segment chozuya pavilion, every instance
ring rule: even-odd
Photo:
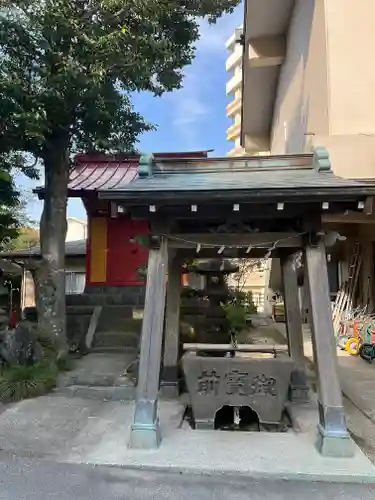
[[[128,164],[125,176],[118,159],[108,158],[101,163],[101,170],[93,168],[87,181],[88,168],[78,168],[73,174],[70,186],[71,192],[84,198],[89,215],[89,228],[98,236],[98,227],[104,227],[106,220],[116,219],[117,241],[121,241],[119,229],[129,236],[128,226],[142,239],[142,244],[148,247],[147,281],[141,340],[139,372],[134,420],[130,434],[130,447],[153,448],[158,446],[162,438],[158,418],[158,399],[160,379],[172,388],[177,388],[181,262],[185,258],[217,258],[219,249],[224,247],[232,257],[262,257],[267,253],[281,259],[285,293],[289,355],[295,367],[290,383],[292,398],[304,400],[307,394],[303,358],[302,323],[299,305],[294,255],[302,250],[308,285],[310,323],[318,383],[319,420],[317,446],[322,455],[339,456],[352,456],[353,448],[347,429],[337,368],[336,351],[332,323],[326,259],[326,243],[329,239],[322,229],[322,214],[342,213],[348,210],[369,212],[375,186],[337,177],[332,172],[328,152],[320,147],[312,153],[284,156],[225,158],[210,158],[203,154],[142,155],[137,162],[134,158],[130,174]],[[105,283],[106,263],[98,257],[97,245],[103,245],[102,241],[94,242],[92,233],[89,238],[89,265],[87,285]],[[124,271],[127,277],[119,286],[137,286],[134,267],[139,265],[133,252]],[[264,393],[264,400],[277,396],[277,375],[274,392]],[[98,206],[109,208],[101,214],[101,225],[97,226]],[[124,259],[129,256],[123,242]]]

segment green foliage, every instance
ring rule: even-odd
[[[39,245],[39,231],[35,228],[31,228],[25,227],[27,228],[20,228],[18,231],[18,235],[13,239],[6,243],[3,247],[4,251],[8,251],[23,250],[31,248]]]
[[[33,169],[29,168],[26,161],[17,154],[10,153],[6,154],[2,153],[0,148],[0,250],[8,250],[8,246],[12,240],[18,236],[18,231],[21,224],[25,222],[25,207],[20,193],[16,188],[14,181],[14,173],[18,170],[25,174],[30,178],[35,177],[36,173]],[[1,132],[0,134],[0,143],[1,141]],[[2,120],[1,113],[0,118]]]
[[[103,152],[111,154],[134,151],[139,134],[154,129],[133,108],[131,98],[132,92],[149,91],[158,96],[182,86],[183,68],[192,62],[195,54],[195,42],[199,39],[199,18],[206,18],[212,23],[225,12],[231,12],[241,0],[3,0],[0,9],[0,170],[10,172],[3,165],[18,165],[27,175],[34,175],[34,166],[39,162],[45,167],[45,198],[41,226],[41,239],[42,253],[54,243],[53,258],[42,260],[47,273],[52,281],[63,260],[68,177],[72,156],[78,152]],[[66,347],[63,283],[58,281],[55,289],[44,287],[45,301],[38,301],[38,308],[49,302],[51,314],[44,310],[39,320],[52,323],[62,354]],[[3,227],[12,227],[17,223],[9,212],[0,215],[4,222]],[[9,196],[16,196],[10,189]],[[6,238],[15,237],[14,232]]]
[[[237,304],[231,303],[223,305],[223,309],[225,310],[227,319],[230,323],[230,330],[236,333],[240,333],[246,326],[246,310],[244,306]]]
[[[235,289],[231,290],[232,296],[231,302],[233,305],[240,306],[244,308],[247,314],[254,314],[258,311],[253,301],[252,291],[246,291]]]
[[[42,351],[42,362],[31,365],[24,365],[16,364],[4,367],[0,375],[0,401],[5,402],[17,401],[42,395],[50,391],[56,387],[56,383],[59,372],[71,371],[74,367],[74,362],[70,357],[57,359],[57,350],[52,339],[44,333],[39,330],[36,325],[34,330],[36,337],[36,341]]]
[[[36,397],[42,395],[56,387],[56,383],[58,372],[56,365],[49,363],[41,363],[31,366],[22,366],[18,365],[4,369],[0,376],[0,401],[5,403],[10,402],[19,401],[26,398]]]
[[[18,222],[13,211],[18,206],[18,194],[15,190],[12,179],[7,172],[3,171],[0,180],[0,250],[4,249],[4,245],[17,236],[17,232]]]
[[[188,299],[197,297],[201,295],[197,290],[190,286],[184,286],[181,291],[181,297],[185,299]]]
[[[71,371],[75,368],[75,364],[73,359],[69,356],[64,358],[59,358],[56,360],[56,364],[59,371],[62,372],[66,372]]]
[[[195,260],[190,260],[183,263],[182,268],[187,271],[190,272],[195,270],[198,266],[200,262],[198,259],[193,259]]]
[[[43,160],[48,159],[53,147],[61,151],[102,151],[117,152],[132,149],[138,135],[151,127],[132,108],[129,92],[150,91],[157,95],[181,87],[183,75],[182,68],[191,63],[194,57],[194,43],[199,37],[199,16],[213,22],[225,12],[231,12],[240,0],[100,0],[21,0],[9,1],[0,10],[0,49],[3,55],[0,71],[0,114],[2,118],[2,133],[0,137],[0,152],[16,154],[27,152]]]

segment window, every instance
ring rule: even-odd
[[[65,277],[66,279],[66,294],[80,294],[84,292],[85,284],[86,280],[86,276],[85,272],[67,272]]]

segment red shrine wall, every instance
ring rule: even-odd
[[[95,212],[88,215],[88,231],[86,273],[86,286],[132,286],[143,285],[144,281],[140,280],[136,269],[147,263],[148,255],[148,250],[131,240],[137,236],[149,232],[147,223],[140,221],[135,221],[124,215],[113,218],[106,214],[100,214]]]

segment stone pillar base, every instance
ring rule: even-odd
[[[291,386],[290,389],[290,401],[294,403],[308,403],[310,402],[309,389],[307,386]]]
[[[354,444],[351,439],[349,433],[344,433],[340,434],[331,432],[325,430],[318,424],[318,436],[316,442],[316,447],[318,451],[321,455],[326,457],[343,458],[348,458],[353,457],[355,453],[355,449]]]
[[[199,420],[195,419],[195,429],[198,430],[214,430],[215,426],[214,425],[214,421],[210,420]]]
[[[130,435],[129,448],[136,449],[156,449],[160,446],[161,440],[161,434],[160,430],[159,421],[154,424],[134,424],[131,426]]]
[[[307,379],[305,371],[301,368],[302,369],[297,369],[293,370],[291,375],[290,392],[289,396],[291,402],[300,403],[306,403],[310,401],[309,392],[309,388],[307,383]]]
[[[177,399],[179,396],[179,387],[177,381],[176,383],[162,382],[161,385],[159,392],[161,398],[166,399]]]
[[[171,366],[164,366],[162,372],[160,392],[161,397],[169,399],[169,397],[173,399],[179,397],[178,369],[178,365],[173,365]]]

